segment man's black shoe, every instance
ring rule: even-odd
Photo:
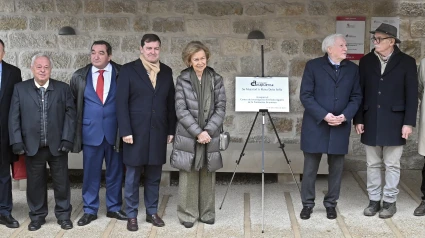
[[[1,215],[0,213],[0,224],[4,225],[9,228],[18,228],[19,226],[19,222],[15,219],[13,218],[11,214],[7,215]]]
[[[215,219],[211,219],[207,221],[201,220],[200,221],[206,224],[213,225],[215,223]]]
[[[138,229],[138,225],[137,218],[128,218],[127,226],[127,230],[132,231],[137,231]]]
[[[97,219],[97,215],[90,214],[86,213],[84,213],[84,214],[79,220],[77,224],[79,225],[77,226],[84,226],[88,224],[92,221]]]
[[[120,210],[116,212],[107,212],[107,215],[106,216],[110,218],[115,218],[119,220],[127,220],[127,218],[126,213],[121,210]]]
[[[31,231],[35,231],[41,228],[42,225],[45,224],[45,220],[34,220],[36,221],[31,221],[29,225],[28,226],[28,230]]]
[[[190,228],[194,226],[194,223],[190,222],[183,222],[182,225],[186,228]]]
[[[162,227],[166,225],[165,224],[163,220],[157,215],[159,214],[154,214],[150,215],[146,215],[146,222],[153,223],[151,224],[158,227]]]
[[[313,212],[313,208],[312,207],[304,206],[300,214],[300,218],[305,220],[310,218],[311,213]]]
[[[57,223],[62,226],[60,227],[65,230],[68,230],[73,228],[73,224],[72,224],[71,220],[67,219],[68,220],[58,220]]]
[[[337,213],[335,207],[326,207],[327,218],[330,219],[336,219],[337,217]]]

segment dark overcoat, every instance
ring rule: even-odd
[[[119,131],[121,137],[133,135],[133,144],[124,143],[123,148],[123,160],[124,164],[132,166],[151,165],[163,165],[166,161],[167,139],[167,135],[174,135],[176,122],[175,103],[175,90],[171,68],[160,62],[160,71],[157,76],[156,87],[153,87],[148,74],[140,59],[123,65],[120,72],[120,79],[117,86],[117,115]]]
[[[338,76],[329,61],[327,53],[325,56],[308,61],[302,79],[300,93],[300,99],[305,109],[303,117],[301,133],[301,150],[310,153],[347,154],[351,129],[351,121],[358,109],[362,99],[359,83],[358,65],[344,59],[340,64]],[[337,126],[329,126],[324,119],[329,112],[336,116],[342,114],[346,117],[346,121]]]
[[[12,98],[9,115],[9,130],[10,144],[24,143],[27,156],[34,156],[38,151],[40,146],[41,124],[42,126],[41,115],[40,102],[38,94],[38,90],[32,78],[15,85]],[[65,153],[58,150],[62,140],[73,142],[75,130],[75,120],[76,114],[72,94],[69,85],[63,82],[49,78],[49,85],[45,91],[48,95],[47,102],[47,139],[50,152],[54,156],[59,156]]]
[[[360,82],[363,94],[363,101],[354,120],[354,124],[364,124],[364,132],[361,137],[361,143],[371,146],[396,146],[405,144],[406,140],[401,137],[402,126],[407,125],[416,126],[416,121],[418,98],[418,87],[416,63],[415,59],[402,52],[396,45],[383,74],[381,74],[381,64],[379,59],[372,51],[361,59],[359,64]]]
[[[1,144],[0,153],[0,164],[10,163],[16,160],[17,156],[13,154],[12,149],[9,142],[9,134],[8,125],[10,105],[13,92],[14,85],[22,81],[20,69],[3,61],[2,62],[2,73],[1,77],[0,100],[0,138]]]

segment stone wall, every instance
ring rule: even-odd
[[[245,142],[255,113],[235,113],[234,108],[234,76],[256,76],[261,74],[260,47],[263,43],[265,50],[265,75],[270,76],[289,76],[290,86],[290,113],[271,113],[279,133],[285,143],[299,143],[299,138],[303,108],[299,100],[299,87],[305,63],[310,59],[321,55],[321,41],[327,35],[335,32],[335,16],[367,16],[366,31],[370,30],[370,17],[375,16],[399,16],[401,20],[401,49],[416,58],[418,63],[425,54],[425,3],[421,0],[377,0],[373,1],[365,0],[222,0],[172,0],[168,1],[130,0],[0,0],[0,38],[5,41],[7,54],[5,60],[21,68],[25,79],[30,78],[30,59],[36,52],[46,52],[52,56],[54,61],[53,77],[68,82],[73,72],[77,69],[89,63],[89,49],[92,41],[102,39],[109,41],[113,47],[113,60],[122,64],[137,59],[141,36],[145,33],[152,32],[158,34],[163,42],[161,60],[173,68],[175,78],[184,66],[181,59],[181,52],[186,43],[192,40],[200,40],[206,43],[212,51],[211,66],[224,76],[228,102],[225,128],[230,131],[235,142]],[[364,153],[358,136],[352,133],[350,154],[353,159],[363,158]],[[417,158],[411,163],[420,163],[416,151],[416,133],[405,150],[405,155]],[[264,32],[267,40],[247,40],[247,34],[253,29],[259,29]],[[72,26],[78,33],[74,36],[58,36],[58,29],[67,25]],[[260,142],[261,128],[259,120],[251,137],[251,142]],[[266,142],[277,143],[271,127],[266,126]],[[369,50],[370,34],[365,34],[365,49]],[[417,164],[406,164],[408,168]]]

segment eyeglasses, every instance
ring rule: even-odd
[[[385,38],[377,37],[373,36],[371,39],[372,42],[375,42],[375,40],[378,45],[382,40],[386,39],[395,38],[393,37],[383,37]]]

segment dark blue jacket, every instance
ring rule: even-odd
[[[358,66],[347,60],[343,60],[340,64],[340,72],[337,76],[328,59],[328,55],[326,53],[325,56],[308,61],[302,79],[300,93],[300,99],[305,109],[303,117],[301,133],[301,150],[310,153],[347,154],[351,129],[351,121],[358,109],[362,99],[361,90],[359,84],[359,79]],[[329,112],[336,116],[342,114],[346,117],[347,121],[337,126],[329,126],[324,119]]]

